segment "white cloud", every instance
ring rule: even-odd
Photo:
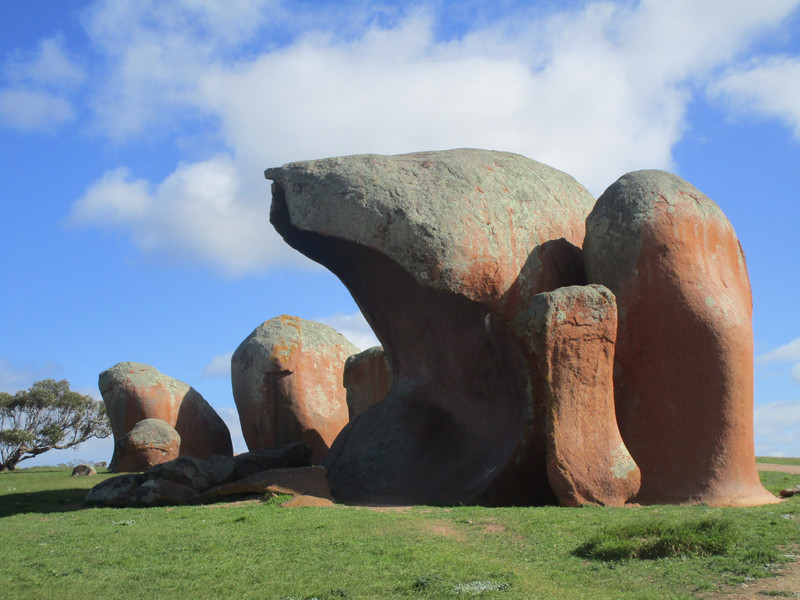
[[[800,401],[790,400],[755,406],[754,421],[756,448],[756,454],[762,456],[800,456]]]
[[[216,356],[204,367],[202,373],[204,377],[231,377],[231,359],[234,352],[229,352],[224,354]]]
[[[4,358],[0,358],[0,391],[12,393],[29,388],[36,380],[48,378],[55,378],[52,373],[60,370],[58,366],[53,363],[49,363],[43,366],[26,364],[26,365],[13,364],[8,360]]]
[[[331,327],[343,335],[351,342],[361,350],[380,345],[380,343],[369,325],[361,313],[357,313],[350,315],[339,313],[332,315],[315,319],[317,321],[325,324]]]
[[[23,55],[18,52],[7,61],[4,68],[4,74],[9,80],[30,85],[49,87],[72,87],[83,83],[86,78],[86,74],[83,67],[69,57],[63,47],[63,42],[61,38],[50,38],[41,40],[37,51],[30,55]]]
[[[48,91],[42,90],[33,90],[22,88],[5,88],[0,90],[0,121],[4,126],[25,131],[42,130],[49,131],[54,129],[58,126],[75,118],[75,113],[69,101]]]
[[[716,70],[734,64],[741,52],[798,6],[798,0],[731,3],[721,0],[625,3],[596,2],[544,16],[523,9],[489,25],[476,21],[462,38],[438,38],[436,12],[422,4],[389,14],[363,4],[343,10],[334,6],[303,15],[286,2],[240,2],[218,15],[215,3],[184,0],[175,2],[100,2],[92,12],[88,33],[112,69],[97,85],[93,103],[101,129],[118,143],[146,135],[192,138],[199,124],[208,129],[206,138],[225,142],[229,155],[194,147],[196,154],[216,157],[180,166],[163,182],[139,182],[122,177],[133,188],[108,196],[108,207],[86,210],[92,189],[79,201],[75,212],[90,215],[84,221],[101,225],[115,214],[142,248],[213,264],[233,275],[293,260],[267,222],[268,184],[260,177],[264,168],[295,160],[364,152],[390,153],[469,146],[516,151],[569,172],[597,195],[621,174],[637,168],[672,168],[671,148],[682,136],[688,102]],[[124,214],[122,195],[140,199],[141,188],[150,190],[147,216]]]
[[[788,343],[773,350],[760,355],[755,358],[755,363],[767,364],[771,363],[786,362],[795,363],[790,372],[791,378],[798,383],[800,383],[800,337]]]
[[[259,182],[263,189],[258,190],[254,182],[243,180],[234,162],[228,156],[218,156],[204,161],[182,164],[157,186],[141,179],[133,179],[125,167],[108,172],[89,187],[83,197],[75,202],[69,220],[74,224],[129,228],[135,242],[144,253],[162,252],[175,258],[214,265],[227,275],[235,276],[276,263],[302,265],[304,260],[286,245],[268,223],[267,185]]]
[[[791,128],[795,137],[800,138],[800,61],[800,57],[779,56],[781,57],[765,57],[745,66],[729,69],[710,89],[711,95],[729,104],[735,113],[778,118]]]
[[[786,362],[800,362],[800,338],[798,338],[778,348],[760,355],[756,358],[756,362],[763,363]]]

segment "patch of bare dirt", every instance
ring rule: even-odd
[[[757,463],[757,467],[759,471],[763,471],[784,472],[792,474],[800,474],[800,465],[787,465],[779,464],[761,463]]]
[[[704,595],[698,596],[704,600],[765,600],[769,598],[800,598],[800,560],[796,559],[792,562],[787,564],[777,571],[775,576],[747,582],[738,586],[732,586],[711,595]]]

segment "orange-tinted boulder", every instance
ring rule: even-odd
[[[678,177],[661,171],[639,171],[625,175],[606,190],[588,218],[584,252],[588,281],[606,285],[616,295],[619,317],[615,362],[615,401],[619,427],[627,448],[642,471],[642,486],[636,501],[644,503],[707,503],[713,505],[752,505],[776,501],[760,484],[754,460],[752,299],[744,255],[732,226],[715,202]]]
[[[141,472],[159,464],[171,461],[179,456],[181,439],[176,430],[163,420],[150,418],[141,420],[126,434],[119,439],[116,448],[116,457],[115,472]]]
[[[569,175],[516,154],[462,149],[395,156],[363,155],[294,163],[265,172],[273,181],[270,220],[288,244],[330,269],[347,286],[386,352],[394,379],[386,396],[358,416],[341,432],[325,461],[333,495],[339,501],[396,504],[485,502],[495,504],[528,504],[550,499],[542,436],[531,435],[531,428],[542,430],[542,421],[530,416],[532,399],[527,395],[521,356],[511,335],[490,325],[490,316],[505,307],[525,266],[532,293],[547,291],[550,270],[543,245],[562,239],[573,249],[583,241],[585,219],[595,199]],[[559,281],[556,287],[581,281]]]
[[[143,419],[160,419],[176,430],[180,438],[179,455],[205,459],[215,454],[232,456],[232,445],[229,430],[222,420],[204,398],[193,388],[187,384],[163,374],[153,367],[135,362],[123,362],[101,373],[99,379],[99,388],[106,406],[115,441],[115,455],[112,459],[110,467],[112,471],[117,469],[117,456],[119,441]]]
[[[343,336],[325,324],[284,315],[265,322],[253,331],[234,352],[231,363],[233,393],[246,443],[251,450],[302,441],[312,449],[312,463],[320,462],[341,430],[348,422],[346,391],[342,383],[344,365],[347,357],[360,351]]]
[[[606,287],[591,285],[565,287],[530,297],[527,308],[510,324],[521,340],[528,343],[536,360],[533,381],[537,394],[545,399],[547,472],[550,485],[562,506],[587,505],[622,506],[639,491],[640,472],[625,446],[618,430],[614,408],[613,367],[617,320],[616,305],[613,295]]]
[[[343,383],[346,390],[346,398],[350,420],[383,398],[387,393],[391,386],[392,381],[390,368],[383,347],[377,346],[351,356],[346,359],[343,376]]]

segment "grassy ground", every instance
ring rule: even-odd
[[[774,457],[757,457],[755,462],[762,463],[776,464],[791,465],[800,465],[800,458]]]
[[[277,500],[188,507],[137,509],[85,509],[79,505],[87,489],[109,475],[72,479],[69,469],[52,468],[0,474],[0,544],[4,557],[0,571],[0,587],[5,598],[84,598],[89,597],[318,599],[425,598],[483,598],[554,600],[584,598],[617,600],[684,599],[699,597],[719,586],[766,574],[800,546],[800,499],[794,498],[782,504],[748,509],[661,506],[632,509],[556,508],[415,507],[404,510],[378,510],[352,507],[281,509]],[[761,477],[772,492],[800,482],[800,475],[765,472]]]

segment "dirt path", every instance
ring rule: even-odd
[[[784,472],[794,474],[800,474],[800,465],[789,465],[777,464],[761,463],[757,463],[757,467],[759,471],[771,471]]]
[[[769,598],[800,598],[800,561],[796,560],[788,564],[778,571],[776,576],[760,579],[742,584],[742,585],[728,588],[709,596],[699,596],[705,600],[765,600]]]

